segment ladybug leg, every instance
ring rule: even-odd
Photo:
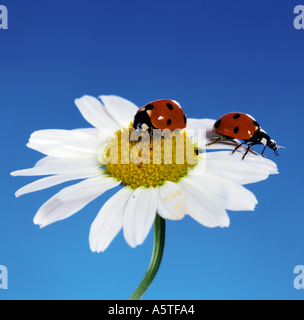
[[[249,143],[247,149],[242,158],[243,161],[245,157],[253,146],[257,143],[254,142],[250,142],[252,143]]]
[[[208,146],[212,145],[225,137],[221,136],[220,137],[216,139],[210,143],[209,143],[205,145]]]
[[[244,144],[244,142],[240,144],[233,150],[232,154],[234,154],[237,149]]]
[[[264,158],[265,156],[263,154],[266,148],[266,146],[265,146],[262,151],[261,154]]]
[[[242,158],[243,161],[245,157],[251,148],[251,145],[248,145],[247,149]]]

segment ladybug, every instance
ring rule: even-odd
[[[159,129],[161,130],[168,129],[172,131],[178,129],[182,129],[186,127],[187,122],[187,118],[183,110],[179,104],[175,101],[167,99],[162,99],[160,100],[152,101],[139,109],[135,115],[133,123],[133,129],[141,129],[148,130],[150,133],[152,129]]]
[[[220,135],[222,135],[206,146],[212,145],[222,139],[235,139],[244,140],[234,149],[233,154],[242,144],[247,144],[247,149],[242,158],[243,160],[247,154],[252,147],[257,144],[262,144],[265,146],[261,154],[263,156],[266,146],[274,150],[275,155],[278,156],[279,154],[278,149],[279,147],[274,140],[272,140],[256,121],[253,117],[247,114],[242,113],[238,112],[233,112],[225,114],[221,117],[215,122],[213,126],[212,131]]]

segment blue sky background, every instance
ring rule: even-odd
[[[43,155],[26,147],[30,133],[40,129],[69,129],[89,127],[74,104],[74,99],[86,94],[94,96],[112,94],[124,97],[141,106],[152,100],[163,98],[171,98],[179,101],[188,116],[194,118],[217,118],[230,111],[239,111],[251,114],[277,143],[286,147],[278,158],[268,148],[265,154],[277,163],[280,173],[262,182],[246,186],[256,195],[259,202],[254,212],[229,212],[231,223],[229,228],[208,229],[188,217],[176,222],[168,220],[166,244],[162,265],[154,282],[143,298],[148,299],[304,299],[304,291],[293,288],[294,266],[304,264],[303,160],[304,156],[302,143],[304,110],[304,29],[296,30],[293,25],[295,6],[304,2],[288,0],[281,1],[243,0],[217,1],[182,0],[176,1],[163,0],[41,1],[37,0],[17,1],[5,0],[0,3],[8,8],[8,30],[0,30],[1,186],[0,241],[0,264],[8,267],[8,290],[0,290],[0,299],[127,299],[145,273],[150,260],[153,241],[153,228],[143,245],[133,249],[128,246],[121,231],[105,252],[99,254],[90,252],[88,237],[90,225],[103,204],[114,192],[108,192],[70,218],[42,229],[33,224],[32,220],[39,207],[66,184],[16,198],[14,192],[27,183],[34,181],[35,177],[12,178],[9,173],[17,169],[32,167]]]

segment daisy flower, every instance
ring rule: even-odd
[[[67,130],[42,130],[32,133],[27,146],[46,155],[32,168],[12,172],[11,176],[33,176],[48,175],[48,176],[27,185],[18,190],[15,195],[17,196],[51,187],[69,181],[83,179],[83,181],[63,189],[42,205],[34,218],[34,223],[44,227],[54,222],[68,218],[108,190],[121,184],[126,187],[120,190],[103,205],[91,227],[89,239],[92,251],[103,252],[122,228],[126,242],[132,247],[142,244],[150,230],[157,212],[164,219],[181,219],[186,213],[205,227],[229,227],[229,217],[226,210],[253,210],[257,202],[253,193],[243,187],[244,184],[256,182],[266,179],[271,174],[278,173],[275,163],[252,152],[242,161],[242,152],[231,153],[224,151],[202,153],[203,160],[198,157],[196,166],[187,163],[170,165],[144,164],[114,164],[110,163],[104,167],[100,162],[100,150],[104,149],[125,130],[132,132],[131,127],[122,129],[121,123],[131,122],[138,108],[134,103],[120,97],[112,96],[100,96],[100,101],[88,95],[74,101],[82,115],[94,128]],[[216,134],[210,131],[215,121],[210,119],[188,119],[186,131],[190,132],[193,143],[201,141],[205,144],[214,140]],[[238,142],[228,141],[211,145],[209,149],[233,149]],[[99,137],[107,137],[106,131],[116,132],[115,137],[108,137],[108,141]],[[206,140],[199,136],[199,130],[203,133],[206,129]]]
[[[205,227],[228,227],[230,222],[227,210],[254,210],[257,200],[253,193],[246,189],[243,185],[260,181],[266,179],[269,175],[278,173],[275,163],[251,151],[242,162],[243,149],[239,148],[233,155],[227,150],[236,148],[238,141],[223,141],[207,147],[214,152],[192,153],[192,162],[185,153],[183,163],[176,162],[177,157],[187,144],[201,149],[218,136],[210,130],[216,120],[208,119],[188,119],[186,128],[179,133],[183,138],[182,150],[177,144],[177,138],[173,140],[171,152],[172,162],[166,163],[166,156],[164,152],[164,139],[158,144],[151,140],[152,147],[145,150],[136,149],[137,141],[132,141],[132,121],[139,107],[124,98],[112,96],[99,96],[100,100],[90,96],[84,96],[74,101],[82,116],[94,127],[74,130],[42,130],[32,133],[27,146],[46,155],[32,168],[14,171],[11,176],[48,176],[23,187],[16,192],[17,197],[25,194],[54,186],[68,181],[79,180],[83,181],[64,188],[43,204],[34,217],[34,223],[43,227],[71,216],[108,190],[120,185],[124,186],[102,206],[91,226],[89,240],[91,250],[97,252],[104,251],[122,228],[126,242],[132,247],[142,244],[149,232],[157,215],[163,219],[180,220],[187,214]],[[132,152],[134,148],[138,151],[136,156],[145,154],[151,161],[146,163],[132,159]],[[157,163],[153,157],[153,149],[162,151]],[[111,151],[112,146],[116,146],[117,153]]]

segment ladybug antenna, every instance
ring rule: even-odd
[[[281,148],[285,149],[285,147],[283,146],[278,146],[277,144],[277,149]],[[278,155],[280,155],[278,151],[276,150],[275,154]]]

